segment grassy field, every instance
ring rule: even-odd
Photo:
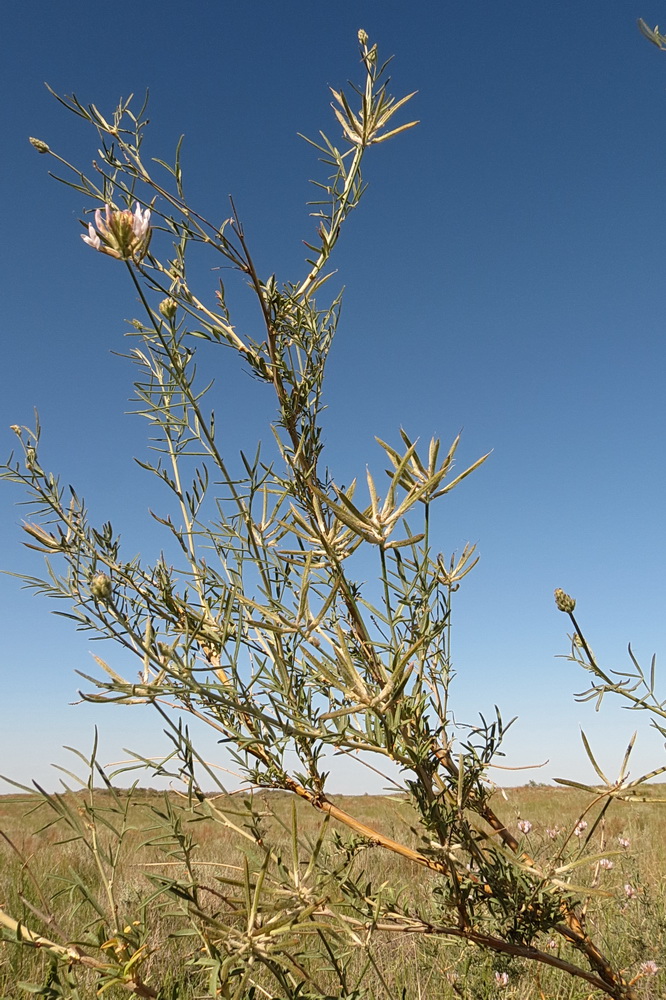
[[[588,845],[594,855],[608,858],[604,864],[587,863],[575,873],[577,882],[603,890],[589,903],[588,932],[630,979],[636,976],[636,994],[649,1000],[666,997],[666,803],[614,803]],[[576,1000],[596,996],[584,982],[532,962],[516,961],[509,966],[465,943],[418,935],[374,937],[371,969],[364,984],[376,998],[460,998],[479,1000],[499,996],[524,1000]],[[38,832],[52,817],[35,796],[0,796],[0,902],[2,908],[37,931],[57,940],[54,928],[44,920],[45,897],[41,901],[35,883],[41,883],[61,929],[67,932],[86,923],[94,929],[96,916],[76,885],[84,885],[93,897],[103,893],[102,878],[92,855],[58,823]],[[117,898],[129,921],[149,883],[145,874],[155,872],[185,875],[182,862],[172,860],[154,840],[160,836],[158,811],[163,811],[166,800],[160,792],[138,791],[127,814],[131,830],[125,840],[117,872]],[[530,821],[526,848],[537,857],[552,849],[554,830],[572,826],[588,804],[590,797],[571,789],[535,785],[496,793],[495,805],[507,824],[514,827],[519,819]],[[158,904],[148,923],[154,928],[145,974],[162,989],[160,997],[193,1000],[202,993],[199,973],[192,967],[192,938],[173,936],[180,926],[172,913]],[[240,837],[212,822],[196,822],[185,810],[181,835],[194,838],[195,875],[210,886],[243,870]],[[414,913],[429,898],[438,878],[385,851],[370,846],[356,863],[369,883],[396,885]],[[397,797],[336,797],[336,804],[394,839],[415,844],[420,837],[408,802]],[[7,939],[0,944],[0,999],[28,996],[20,983],[48,984],[49,959],[44,952],[22,948]],[[285,793],[265,793],[259,798],[268,830],[277,842],[288,846],[292,801]],[[322,818],[307,804],[298,804],[301,835],[316,837]],[[542,944],[567,958],[566,947],[559,939]],[[243,800],[237,797],[224,804],[242,818]],[[652,785],[651,796],[666,798],[666,786]],[[116,986],[103,994],[110,998],[128,996]],[[84,815],[76,796],[71,796],[70,807]],[[92,980],[81,998],[96,996]],[[502,969],[508,971],[508,984],[497,982]],[[333,823],[326,832],[334,851]],[[659,967],[657,974],[650,974],[650,961]],[[41,996],[55,997],[45,985]]]

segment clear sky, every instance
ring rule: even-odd
[[[150,152],[168,160],[181,131],[189,196],[204,215],[225,218],[232,193],[262,272],[289,281],[302,276],[303,240],[312,232],[305,205],[318,165],[297,133],[337,135],[326,88],[358,77],[356,34],[361,26],[393,62],[395,92],[419,91],[410,108],[420,127],[371,152],[365,172],[370,188],[341,241],[336,263],[347,292],[328,385],[327,462],[341,483],[380,460],[373,435],[395,442],[402,424],[411,436],[453,438],[462,428],[461,463],[493,449],[487,464],[441,504],[437,544],[445,553],[476,541],[482,561],[460,590],[454,610],[455,707],[462,720],[499,705],[505,717],[519,716],[506,745],[508,765],[548,763],[538,771],[494,773],[499,782],[592,777],[578,734],[583,726],[605,767],[614,774],[634,727],[641,730],[633,773],[666,763],[662,741],[649,732],[648,720],[608,703],[599,714],[573,700],[587,678],[565,660],[567,621],[553,606],[553,588],[562,587],[578,599],[577,616],[600,660],[622,670],[629,640],[643,663],[665,651],[666,591],[664,364],[666,57],[639,35],[635,20],[666,21],[664,4],[649,0],[467,1],[340,0],[335,3],[206,0],[102,3],[33,1],[1,7],[3,240],[0,432],[3,454],[13,447],[9,424],[30,424],[36,406],[44,427],[42,463],[84,494],[97,523],[110,518],[129,544],[151,559],[160,548],[146,513],[153,493],[131,458],[143,449],[143,422],[126,414],[132,371],[122,359],[124,322],[140,311],[120,266],[85,247],[79,236],[84,200],[46,175],[52,162],[29,147],[30,134],[85,166],[95,157],[95,135],[61,108],[42,84],[110,111],[119,96],[151,90]],[[148,755],[165,748],[157,724],[145,710],[77,706],[77,670],[92,671],[91,644],[10,576],[0,577],[0,770],[20,780],[57,781],[49,762],[70,764],[61,744],[88,749],[98,722],[104,761],[119,760],[127,745]],[[248,379],[223,369],[214,372],[230,453],[256,440],[262,416]],[[40,557],[21,548],[19,490],[0,488],[0,562],[7,571],[38,573]],[[342,772],[332,783],[337,790],[376,790],[377,783]]]

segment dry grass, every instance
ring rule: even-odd
[[[592,853],[606,855],[613,866],[608,870],[585,864],[575,877],[589,885],[596,879],[606,894],[595,899],[589,910],[589,931],[602,947],[630,976],[638,972],[641,962],[654,959],[662,969],[666,963],[666,844],[663,833],[666,805],[655,803],[616,803],[591,838]],[[585,984],[533,963],[516,963],[509,968],[510,984],[499,991],[495,981],[496,959],[464,944],[425,937],[375,938],[370,984],[374,996],[395,998],[462,997],[473,1000],[498,996],[523,1000],[582,1000],[591,996]],[[41,907],[31,876],[46,886],[59,922],[68,933],[94,914],[76,908],[77,893],[65,891],[73,870],[91,890],[100,887],[100,876],[92,856],[77,842],[66,842],[60,825],[37,832],[49,818],[43,805],[35,812],[38,799],[27,796],[0,796],[0,826],[17,850],[4,841],[0,843],[0,889],[3,908],[46,934],[49,929],[27,910],[22,899]],[[554,851],[547,829],[571,827],[589,803],[589,797],[572,789],[536,786],[498,792],[495,806],[512,828],[520,817],[533,823],[526,844],[533,855]],[[155,808],[162,796],[147,791],[137,793],[131,812],[132,830],[118,871],[121,908],[131,914],[147,884],[144,873],[151,870],[183,875],[182,865],[172,863],[154,846],[141,846],[156,835]],[[188,1000],[197,996],[198,979],[187,959],[192,947],[190,938],[170,937],[178,923],[163,906],[151,916],[158,946],[148,964],[152,981],[162,983],[164,998]],[[209,821],[185,824],[196,841],[196,872],[203,882],[211,885],[243,868],[243,843],[236,835]],[[429,896],[439,877],[413,868],[409,862],[378,848],[370,848],[361,854],[362,877],[375,885],[386,882],[402,888],[403,897],[414,913]],[[336,804],[392,838],[415,846],[420,838],[414,816],[406,799],[374,796],[336,797]],[[45,955],[7,942],[0,945],[0,1000],[28,995],[17,985],[23,980],[46,982],[49,962]],[[290,795],[269,792],[260,798],[271,836],[288,848],[292,803]],[[662,970],[657,976],[644,976],[636,986],[640,996],[654,1000],[664,995],[666,976]],[[315,837],[322,818],[305,803],[297,804],[302,834]],[[242,800],[235,798],[229,805],[243,816]],[[652,794],[666,796],[666,786],[651,786]],[[111,988],[104,996],[127,996]],[[629,849],[620,845],[619,837],[630,841]],[[627,884],[636,895],[627,897]]]

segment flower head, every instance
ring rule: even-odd
[[[524,834],[528,834],[532,828],[532,823],[528,820],[524,820],[522,819],[517,821],[517,827],[520,832]]]
[[[112,594],[112,583],[109,577],[103,573],[97,573],[92,579],[90,586],[91,595],[95,601],[106,604],[110,601]]]
[[[170,320],[174,318],[176,314],[178,303],[172,298],[164,298],[159,304],[159,312],[165,319]]]
[[[29,141],[34,148],[41,154],[45,154],[50,152],[49,146],[43,141],[33,137],[29,137]]]
[[[559,610],[566,613],[571,613],[575,608],[576,600],[559,588],[558,587],[554,592],[556,605]]]
[[[147,252],[150,239],[150,209],[142,209],[137,201],[134,211],[113,209],[108,203],[105,207],[104,214],[100,208],[95,211],[95,225],[89,224],[87,234],[82,234],[83,241],[93,248],[117,259],[140,261]]]
[[[498,987],[503,988],[507,986],[509,982],[509,977],[506,971],[501,972],[497,971],[495,974],[495,982]]]
[[[546,833],[548,837],[552,840],[556,839],[559,835],[561,831],[560,832],[560,828],[557,824],[555,827],[551,828],[550,827],[546,828]]]
[[[580,837],[582,836],[583,832],[587,829],[588,825],[587,821],[581,819],[576,825],[573,832],[574,832],[575,836]]]
[[[619,845],[623,848],[628,849],[630,846],[631,842],[629,838],[621,837],[623,836],[618,836],[617,840]]]
[[[636,897],[638,891],[630,884],[624,884],[624,890],[625,894],[628,899],[632,899]]]
[[[607,858],[603,858],[599,860],[599,867],[606,870],[611,870],[614,866],[614,862]]]
[[[647,960],[642,962],[639,968],[640,973],[643,975],[655,975],[659,970],[659,968],[654,960]]]

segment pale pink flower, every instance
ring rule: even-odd
[[[88,235],[81,234],[82,240],[94,249],[101,250],[101,240],[92,224],[89,224],[88,229]]]
[[[100,209],[95,210],[95,226],[89,223],[87,235],[82,233],[83,241],[94,249],[121,260],[141,260],[146,254],[150,240],[150,209],[142,209],[137,201],[134,211],[113,209],[109,204],[105,205],[104,212]]]
[[[588,825],[587,821],[581,819],[576,825],[574,829],[574,834],[578,837],[582,836],[583,832],[587,829]]]
[[[555,939],[551,938],[550,938],[547,943],[546,947],[552,950],[556,948],[557,947],[557,943]]]
[[[505,972],[495,972],[495,979],[496,983],[499,988],[503,988],[507,986],[509,982],[509,978],[508,973],[504,971]]]
[[[618,836],[617,840],[619,845],[623,848],[628,849],[630,846],[631,842],[629,838],[621,837],[623,836]]]
[[[611,870],[614,866],[614,862],[607,858],[603,858],[599,860],[599,867],[606,870]]]
[[[659,968],[654,960],[648,960],[641,963],[639,970],[642,975],[655,975],[659,970]]]
[[[138,201],[135,205],[133,226],[133,230],[137,238],[143,239],[148,233],[151,214],[150,210],[147,208],[142,211]]]
[[[548,837],[552,840],[556,839],[559,835],[561,831],[559,826],[555,826],[554,828],[546,828],[546,833]]]
[[[630,884],[624,884],[624,890],[625,894],[628,899],[632,899],[636,897],[638,891]]]
[[[519,831],[524,834],[528,834],[532,828],[532,823],[528,820],[518,820],[517,825]]]
[[[111,224],[113,216],[113,211],[108,203],[105,206],[105,212],[104,221],[102,221],[102,212],[100,208],[95,211],[95,222],[99,230],[104,230],[109,228]]]

